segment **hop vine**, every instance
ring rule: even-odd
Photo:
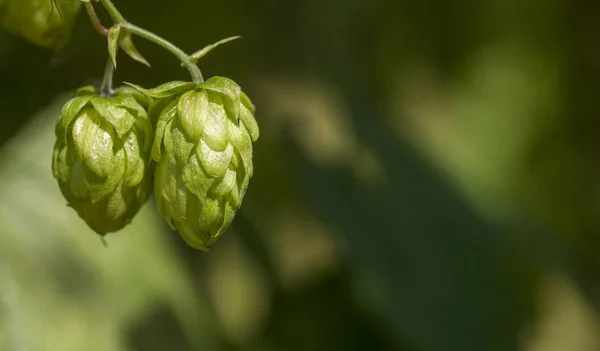
[[[64,106],[56,123],[56,139],[52,161],[52,172],[68,205],[102,238],[109,233],[117,232],[133,221],[137,213],[154,193],[160,214],[174,230],[178,231],[186,242],[196,249],[205,250],[227,230],[241,205],[253,173],[253,144],[259,137],[259,128],[254,116],[255,108],[249,98],[233,80],[218,76],[205,80],[197,64],[198,60],[217,47],[240,37],[226,38],[190,54],[186,53],[171,42],[126,20],[110,0],[81,0],[93,27],[107,40],[107,62],[101,87],[81,87]],[[113,88],[113,78],[120,52],[149,67],[149,62],[134,46],[134,36],[151,41],[174,55],[189,72],[191,81],[167,82],[156,87],[147,89],[131,83]],[[101,5],[114,22],[108,27],[101,23],[96,13],[96,5]],[[58,6],[57,0],[50,0],[53,8]]]

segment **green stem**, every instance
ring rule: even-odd
[[[84,2],[84,5],[86,9],[88,15],[92,23],[92,24],[98,33],[104,36],[108,35],[109,30],[102,25],[96,13],[92,3],[90,2]]]
[[[173,54],[179,59],[189,72],[194,82],[198,84],[204,81],[201,71],[188,54],[173,44],[161,37],[151,32],[127,22],[123,15],[118,10],[114,5],[111,0],[98,0],[104,7],[115,23],[121,26],[121,28],[125,29],[133,33],[162,47]]]
[[[121,27],[135,34],[160,46],[169,51],[179,59],[190,73],[195,83],[202,83],[204,80],[201,72],[197,65],[193,62],[189,55],[170,42],[149,31],[126,22],[121,24]],[[101,0],[105,2],[110,0]]]
[[[97,0],[100,1],[115,23],[126,23],[126,21],[124,17],[118,10],[114,5],[111,0]]]
[[[110,96],[114,93],[113,88],[114,65],[110,57],[107,61],[104,72],[104,74],[100,90],[101,95],[104,96]]]

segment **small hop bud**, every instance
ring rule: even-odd
[[[141,90],[150,96],[159,98],[150,107],[151,118],[157,120],[156,134],[152,149],[152,158],[156,161],[154,190],[159,212],[190,246],[204,250],[227,230],[241,204],[253,173],[252,154],[252,142],[258,140],[259,130],[253,115],[254,106],[236,83],[226,78],[214,77],[201,84],[178,82],[168,83],[151,90]]]
[[[96,93],[93,87],[85,87],[78,90],[73,98],[64,105],[58,120],[55,131],[56,137],[52,163],[53,175],[57,179],[61,191],[68,203],[93,230],[101,235],[120,230],[129,223],[148,199],[152,190],[152,170],[150,164],[150,153],[153,137],[153,129],[146,109],[150,100],[131,87],[120,88],[109,98]]]
[[[60,49],[66,45],[70,37],[73,25],[81,7],[81,1],[65,0],[0,0],[0,24],[8,31],[16,35],[20,36],[33,43],[40,46]]]

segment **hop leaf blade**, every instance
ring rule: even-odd
[[[148,67],[151,67],[150,63],[141,54],[138,50],[134,44],[131,34],[127,33],[128,34],[124,35],[120,42],[120,47],[129,57],[138,62],[143,64]]]
[[[126,82],[124,83],[138,90],[144,94],[148,96],[153,98],[160,99],[169,97],[173,95],[179,95],[179,93],[192,89],[197,85],[192,82],[177,81],[173,81],[159,86],[153,89],[146,89],[138,85]]]
[[[108,49],[109,55],[113,63],[114,68],[117,69],[117,55],[119,44],[119,39],[121,32],[121,25],[117,25],[110,28],[107,36],[108,42]]]
[[[200,60],[200,59],[219,46],[237,39],[241,38],[240,34],[239,36],[234,36],[223,39],[207,46],[190,55],[190,59],[194,62],[196,62]]]

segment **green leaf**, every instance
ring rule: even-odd
[[[171,217],[172,212],[171,209],[172,208],[171,204],[175,199],[175,195],[177,184],[176,176],[172,171],[176,168],[167,162],[159,162],[156,166],[154,174],[154,192],[156,201],[160,212],[165,218],[171,227],[174,229]]]
[[[144,94],[137,89],[127,85],[117,87],[113,96],[120,95],[128,95],[134,97],[140,105],[141,104],[146,110],[154,100],[154,99]]]
[[[226,77],[214,76],[198,86],[200,87],[209,90],[218,94],[224,99],[226,103],[231,103],[233,106],[233,111],[237,117],[239,113],[239,106],[241,103],[241,89],[239,85],[232,80]]]
[[[211,189],[211,193],[215,196],[219,197],[223,197],[231,192],[236,185],[236,171],[231,169],[227,169],[226,173],[220,180],[216,181],[213,185]]]
[[[137,118],[134,126],[135,132],[137,136],[143,152],[144,154],[148,154],[151,150],[154,139],[154,131],[151,123],[148,118]]]
[[[241,92],[240,96],[242,104],[253,114],[255,113],[255,107],[254,105],[249,98],[244,92]]]
[[[200,230],[198,221],[197,214],[201,212],[203,208],[202,204],[198,198],[194,197],[189,197],[187,203],[186,220],[177,223],[177,229],[183,239],[190,247],[204,251],[209,251],[206,244],[206,235],[198,235]]]
[[[128,34],[124,35],[120,41],[120,46],[123,51],[130,57],[134,60],[143,64],[150,68],[151,64],[141,55],[135,46],[132,39],[131,34],[127,33]]]
[[[228,201],[236,208],[240,207],[243,199],[243,195],[241,194],[239,186],[242,184],[237,184],[239,185],[234,187],[233,187],[227,197]],[[237,172],[236,175],[236,181],[238,177],[238,176]]]
[[[91,95],[97,95],[97,93],[96,88],[92,85],[86,85],[88,86],[84,86],[76,90],[76,91],[74,94],[75,98],[76,97]]]
[[[209,231],[212,236],[216,234],[220,228],[222,223],[223,223],[224,211],[221,211],[220,200],[207,197],[203,203],[202,201],[202,210],[198,219],[199,225],[202,230],[201,235],[205,231]]]
[[[240,149],[237,149],[238,155],[240,158],[242,162],[242,167],[238,167],[237,169],[239,170],[243,168],[244,172],[248,173],[251,176],[253,173],[252,152],[253,153],[251,145],[251,143],[248,147]]]
[[[167,126],[165,130],[164,140],[165,150],[169,158],[170,162],[174,163],[178,166],[182,166],[186,164],[192,151],[194,148],[194,144],[187,139],[182,129],[182,127],[178,119],[173,119]]]
[[[197,148],[197,153],[203,167],[211,177],[220,177],[224,176],[228,168],[232,158],[234,150],[232,145],[229,143],[223,152],[215,151],[207,144],[202,139]]]
[[[180,170],[173,164],[167,161],[158,163],[156,167],[155,176],[155,194],[160,211],[163,215],[167,214],[167,220],[175,222],[185,220],[186,214],[186,206],[188,193],[181,181]]]
[[[230,121],[227,117],[225,109],[221,100],[217,94],[209,94],[209,103],[207,111],[205,112],[207,117],[205,125],[203,129],[203,140],[208,144],[210,148],[216,151],[224,151],[229,143],[227,129],[227,125]]]
[[[126,82],[124,83],[138,90],[148,96],[155,98],[165,98],[173,95],[182,93],[195,87],[196,87],[196,84],[192,82],[177,81],[173,81],[161,85],[155,88],[151,89],[146,89],[140,86],[130,83]]]
[[[148,113],[145,107],[140,104],[138,100],[132,95],[121,94],[119,95],[114,95],[110,97],[111,100],[115,106],[120,107],[129,111],[134,117],[139,118],[147,118]]]
[[[155,105],[151,107],[151,112],[154,106],[159,106],[159,111],[154,113],[160,113],[160,116],[158,118],[154,140],[152,145],[152,149],[151,153],[152,159],[157,162],[161,162],[162,152],[162,148],[165,131],[169,122],[176,116],[177,112],[177,101],[175,100],[170,101],[167,105],[162,108],[161,109],[163,100],[159,100]]]
[[[241,99],[240,95],[241,91],[240,87],[233,81],[227,78],[219,77],[211,77],[203,86],[203,88],[208,89],[213,94],[218,95],[225,109],[226,114],[229,119],[237,124],[239,122],[239,118]]]
[[[56,140],[53,150],[53,155],[52,170],[54,178],[58,179],[61,181],[65,182],[69,179],[70,175],[70,170],[68,166],[66,158],[67,154],[67,149],[66,145],[59,140]]]
[[[253,115],[249,109],[243,104],[240,110],[240,118],[242,122],[247,129],[254,142],[259,138],[259,128],[257,123]]]
[[[114,221],[118,220],[125,215],[128,209],[128,202],[126,198],[128,191],[124,190],[122,184],[119,184],[114,192],[108,195],[106,201],[106,210],[105,215],[107,219]]]
[[[243,123],[239,125],[228,120],[227,125],[227,131],[229,142],[233,145],[238,149],[243,149],[249,147],[251,143],[251,138],[247,129],[243,124]]]
[[[241,38],[241,36],[237,35],[239,36],[235,36],[223,39],[215,43],[211,44],[196,52],[191,55],[190,58],[193,62],[197,62],[200,59],[206,55],[211,51],[217,47],[221,45],[232,41]]]
[[[138,137],[135,133],[129,133],[124,143],[125,154],[126,158],[126,168],[123,180],[124,184],[129,187],[135,186],[141,183],[145,174],[146,166],[140,148],[140,144]]]
[[[119,24],[110,28],[107,38],[108,38],[108,51],[111,59],[116,70],[117,64],[117,60],[116,60],[118,45],[119,47],[119,40],[121,28]]]
[[[85,106],[89,102],[92,97],[91,95],[86,96],[76,97],[69,100],[63,107],[60,114],[58,122],[56,125],[55,131],[56,137],[66,142],[66,135],[69,125]]]
[[[100,177],[106,177],[110,176],[112,164],[114,163],[113,142],[110,132],[111,127],[95,110],[87,109],[78,117],[73,125],[72,133],[73,135],[73,142],[79,159],[83,160],[93,173]]]
[[[84,166],[80,160],[77,160],[72,166],[70,173],[69,185],[69,189],[72,195],[76,198],[80,200],[86,200],[89,196],[89,190],[84,179],[85,177],[83,170]]]
[[[86,175],[85,179],[90,190],[90,197],[93,204],[104,199],[117,188],[122,181],[125,172],[126,162],[126,158],[125,151],[122,144],[119,140],[115,140],[115,149],[117,150],[113,155],[112,162],[108,163],[109,159],[105,160],[105,166],[108,170],[108,177],[97,177],[95,171],[94,173],[87,171],[90,164],[89,157],[86,163],[84,169]]]
[[[227,231],[233,220],[235,216],[238,207],[234,207],[229,201],[225,202],[224,211],[224,221],[218,233],[216,233],[214,237],[209,240],[208,244],[211,244],[215,242],[221,235]]]
[[[208,118],[207,114],[209,109],[209,101],[206,93],[192,90],[186,93],[180,98],[177,106],[179,118],[183,128],[192,141],[196,142],[200,139]]]
[[[127,97],[119,96],[114,96],[109,98],[99,97],[95,97],[91,99],[91,103],[102,118],[112,125],[120,138],[122,138],[131,128],[135,122],[135,118],[127,109],[120,106],[126,104],[125,99],[126,101]],[[132,100],[135,101],[132,97],[128,97]]]
[[[187,190],[201,200],[205,198],[215,179],[209,175],[201,165],[198,156],[190,158],[188,163],[183,167],[182,178],[184,184]]]

